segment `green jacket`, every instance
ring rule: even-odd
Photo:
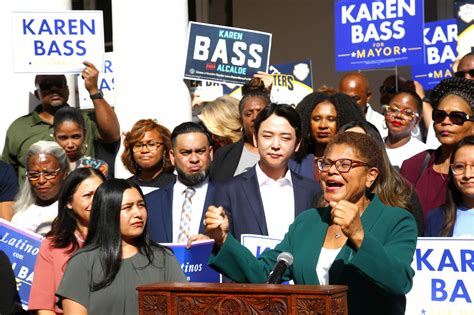
[[[39,115],[42,109],[42,105],[38,105],[33,112],[17,119],[10,125],[7,131],[4,147],[2,155],[2,160],[14,167],[18,175],[19,183],[22,186],[25,180],[26,164],[25,158],[30,146],[40,140],[51,141],[55,141],[53,134],[53,126],[40,118]],[[84,155],[95,157],[94,141],[96,141],[99,133],[96,123],[89,118],[87,113],[83,112],[83,116],[85,121],[86,135],[85,143],[87,144],[87,150]]]
[[[407,210],[385,206],[375,195],[361,218],[364,228],[364,239],[360,248],[356,251],[349,242],[343,246],[330,269],[329,284],[348,285],[348,300],[349,314],[404,314],[406,302],[405,295],[411,289],[414,272],[411,266],[417,239],[417,229],[414,217]],[[330,208],[308,209],[298,216],[290,227],[282,242],[273,249],[263,252],[258,260],[244,247],[230,235],[218,253],[211,254],[208,264],[236,282],[249,283],[264,283],[276,262],[277,255],[282,252],[290,252],[294,258],[293,264],[285,274],[284,280],[293,279],[296,284],[307,284],[318,285],[319,281],[316,272],[316,266],[330,221]]]

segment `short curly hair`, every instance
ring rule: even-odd
[[[436,109],[442,100],[449,95],[455,95],[460,97],[468,103],[471,109],[471,112],[474,112],[474,81],[463,78],[453,77],[442,80],[431,92],[431,98],[432,104]]]
[[[140,172],[140,168],[134,159],[132,147],[142,139],[147,131],[156,130],[162,137],[165,150],[164,157],[164,172],[172,172],[174,168],[170,160],[171,139],[170,141],[171,134],[169,129],[157,123],[156,120],[150,119],[141,119],[135,123],[130,131],[125,133],[124,144],[124,151],[122,154],[121,159],[124,165],[132,174],[136,174]]]
[[[304,97],[296,107],[296,110],[301,117],[302,127],[302,141],[300,150],[296,152],[296,159],[300,160],[313,151],[314,143],[311,137],[311,120],[312,112],[317,105],[322,102],[327,101],[333,104],[336,110],[337,115],[336,118],[336,130],[348,123],[355,120],[365,120],[365,118],[361,111],[353,99],[349,96],[343,93],[336,93],[332,94],[317,92],[313,92]]]

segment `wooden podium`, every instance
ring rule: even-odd
[[[258,284],[212,283],[158,283],[138,287],[139,309],[139,314],[143,315],[160,314],[279,314],[319,314],[348,315],[346,294],[347,286],[280,285]]]

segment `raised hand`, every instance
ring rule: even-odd
[[[211,238],[215,240],[215,244],[220,247],[225,241],[227,237],[229,230],[229,223],[227,215],[222,207],[209,206],[209,207],[205,215],[204,224],[206,228],[206,234]]]
[[[345,200],[342,200],[338,202],[333,201],[328,204],[332,207],[331,214],[332,222],[340,226],[342,231],[354,245],[358,248],[361,246],[364,236],[364,231],[361,219],[360,220],[361,213],[358,205]]]

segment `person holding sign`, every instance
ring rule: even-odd
[[[426,144],[412,136],[412,132],[420,122],[423,109],[422,99],[416,93],[411,90],[402,90],[393,96],[388,105],[384,106],[385,123],[388,128],[388,135],[384,140],[386,151],[392,165],[400,167],[403,161],[427,149]]]
[[[138,185],[130,181],[122,179],[111,179],[102,184],[97,190],[93,199],[90,221],[87,237],[84,246],[69,261],[59,288],[56,294],[60,297],[65,314],[138,314],[138,296],[136,287],[143,284],[161,282],[186,282],[186,279],[173,253],[168,249],[153,242],[148,238],[147,229],[147,209],[142,192]]]
[[[379,185],[384,185],[387,180],[380,146],[367,135],[351,132],[344,132],[336,135],[328,145],[323,158],[318,160],[325,200],[329,203],[328,207],[307,210],[298,216],[289,228],[282,242],[273,249],[265,250],[258,259],[229,234],[229,217],[222,207],[210,207],[205,216],[206,233],[215,240],[215,248],[209,259],[209,264],[219,272],[237,282],[264,283],[276,262],[278,255],[283,252],[290,252],[294,258],[293,265],[283,273],[283,282],[293,278],[295,284],[329,285],[333,284],[348,285],[348,310],[350,315],[367,314],[404,314],[406,303],[405,294],[411,290],[414,273],[411,264],[417,243],[417,230],[415,220],[409,212],[403,209],[385,205],[373,191]]]
[[[51,230],[42,242],[35,265],[34,274],[28,305],[30,311],[34,310],[40,315],[63,313],[56,305],[57,299],[55,295],[63,275],[68,260],[77,250],[83,246],[88,230],[92,201],[97,187],[105,181],[105,176],[99,171],[93,168],[79,168],[70,173],[66,179],[58,199],[58,216],[53,222]]]
[[[474,140],[474,136],[468,136],[459,142],[452,154],[451,161],[446,198],[446,202],[443,206],[431,210],[427,215],[425,231],[425,236],[430,237],[452,237],[474,238]]]
[[[53,121],[54,115],[59,108],[66,106],[69,96],[69,91],[65,75],[37,75],[35,79],[35,95],[40,102],[33,112],[17,119],[9,126],[6,134],[5,145],[3,150],[2,159],[14,167],[18,174],[20,185],[23,185],[25,177],[25,156],[30,146],[34,143],[40,140],[44,140],[53,141]],[[85,128],[87,131],[85,142],[87,146],[86,154],[95,158],[94,141],[98,140],[104,143],[111,143],[120,140],[120,129],[118,119],[111,106],[107,103],[98,87],[98,71],[94,65],[85,60],[82,75],[85,81],[85,86],[89,93],[94,105],[95,110],[96,122],[93,121],[84,113]]]
[[[474,134],[474,86],[471,81],[463,78],[449,78],[440,82],[433,90],[431,94],[431,99],[434,106],[432,116],[436,137],[442,145],[435,150],[428,150],[420,153],[403,162],[400,172],[416,189],[421,203],[425,220],[427,212],[431,209],[438,207],[444,204],[446,195],[448,175],[450,166],[450,161],[453,151],[456,146],[463,138]]]

